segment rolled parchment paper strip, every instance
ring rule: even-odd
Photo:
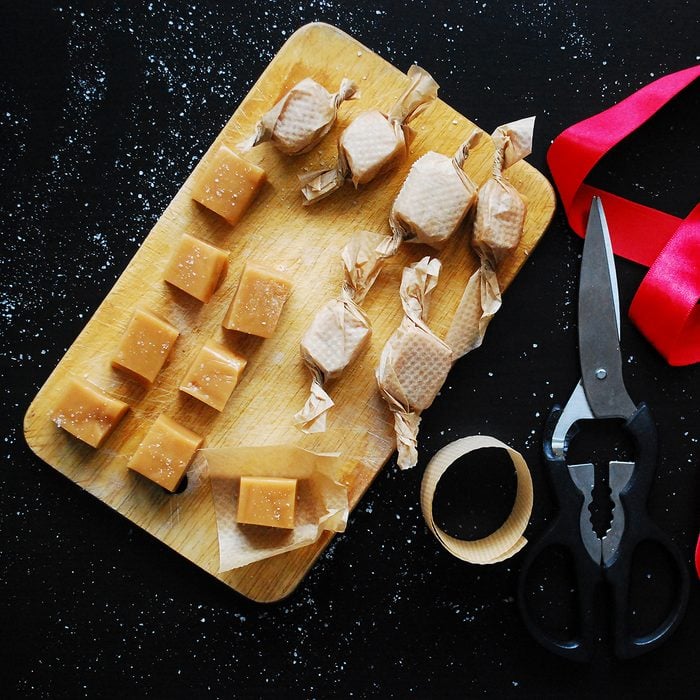
[[[380,392],[394,415],[399,467],[403,469],[413,467],[417,462],[417,436],[421,412],[430,406],[443,384],[451,366],[453,357],[451,349],[430,330],[426,323],[430,296],[437,282],[441,266],[440,261],[435,258],[426,257],[403,270],[400,294],[404,312],[404,316],[399,326],[384,346],[376,372],[376,376]]]
[[[430,151],[414,162],[393,204],[389,220],[393,236],[399,240],[415,241],[439,248],[454,234],[475,202],[477,195],[477,186],[462,169],[471,149],[475,147],[480,139],[482,133],[475,129],[464,143],[460,145],[453,157]]]
[[[501,292],[496,269],[502,259],[517,248],[522,236],[526,212],[526,205],[515,188],[504,176],[503,171],[529,154],[531,150],[535,117],[531,117],[498,127],[492,135],[495,148],[492,177],[479,189],[472,241],[472,245],[480,260],[480,266],[469,280],[445,340],[453,350],[456,359],[481,345],[488,325],[501,305]]]
[[[323,86],[311,78],[305,78],[290,90],[260,119],[253,134],[238,146],[244,152],[263,142],[270,141],[283,153],[290,155],[300,155],[313,149],[328,133],[336,120],[338,108],[343,101],[360,97],[356,84],[344,77],[337,93],[332,94]]]
[[[364,231],[352,237],[341,253],[344,273],[344,279],[340,296],[325,303],[318,312],[303,336],[300,345],[301,356],[312,375],[310,394],[304,406],[293,418],[303,432],[312,433],[325,431],[327,413],[334,404],[324,387],[328,381],[340,375],[348,364],[354,360],[366,346],[371,336],[371,324],[360,305],[379,274],[384,258],[376,251],[378,244],[385,236]]]
[[[428,72],[414,64],[408,71],[409,85],[387,115],[375,109],[367,111],[357,116],[340,135],[338,146],[338,157],[336,165],[328,170],[309,173],[299,176],[306,205],[316,202],[340,188],[348,178],[356,187],[370,181],[378,175],[390,169],[399,161],[406,157],[414,133],[408,125],[437,95],[438,85]]]
[[[219,571],[223,572],[305,546],[316,541],[324,530],[344,532],[349,511],[347,487],[340,482],[346,467],[346,461],[337,454],[316,453],[293,445],[269,445],[263,446],[220,448],[199,450],[205,460],[212,491],[217,523],[220,562]],[[260,476],[298,479],[294,529],[285,529],[239,524],[236,518],[238,503],[239,484],[241,476]]]
[[[452,555],[464,561],[475,564],[493,564],[509,558],[522,549],[528,541],[523,536],[531,515],[533,503],[533,489],[531,475],[527,464],[521,454],[495,438],[487,436],[472,436],[454,441],[437,452],[426,467],[421,484],[420,501],[424,518],[429,528],[443,547]],[[512,511],[501,527],[488,536],[478,540],[462,540],[449,535],[436,525],[433,515],[433,501],[438,482],[447,470],[462,456],[483,448],[493,448],[506,450],[512,461],[517,474],[517,491]]]

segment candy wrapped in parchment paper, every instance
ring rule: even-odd
[[[215,507],[218,533],[220,561],[219,571],[223,572],[311,544],[317,540],[323,531],[344,532],[349,510],[347,486],[340,482],[348,468],[347,461],[337,454],[318,453],[293,445],[276,445],[206,449],[199,451],[206,463]],[[287,529],[239,524],[236,519],[240,478],[244,476],[278,477],[298,479],[294,529]]]
[[[528,155],[531,151],[535,117],[529,117],[497,128],[492,135],[495,150],[492,176],[479,190],[472,242],[472,246],[479,257],[480,265],[468,282],[446,338],[446,342],[452,347],[456,359],[481,345],[487,326],[501,305],[501,292],[496,270],[499,263],[503,258],[517,248],[522,236],[527,207],[515,188],[505,177],[503,171]]]
[[[300,347],[301,355],[312,376],[310,394],[304,406],[293,418],[304,433],[325,432],[327,411],[335,404],[323,387],[328,381],[340,375],[346,366],[356,358],[367,344],[371,336],[371,323],[360,306],[380,271],[384,258],[376,252],[377,246],[386,237],[363,231],[352,237],[341,253],[344,272],[344,279],[340,296],[325,303],[317,313],[301,340]]]
[[[259,121],[253,134],[239,145],[239,149],[244,152],[263,142],[269,141],[283,153],[290,155],[300,155],[313,149],[328,133],[336,120],[338,108],[342,102],[359,97],[359,93],[356,84],[344,77],[337,93],[332,94],[323,86],[311,78],[305,78],[285,94]]]
[[[341,134],[338,146],[338,158],[336,166],[328,170],[310,173],[300,176],[305,204],[315,203],[340,188],[348,178],[356,186],[367,183],[380,174],[390,169],[407,155],[414,133],[409,124],[437,95],[438,85],[424,69],[414,65],[408,70],[409,85],[387,115],[375,109],[366,111],[357,116]]]
[[[402,241],[413,241],[440,248],[457,230],[476,200],[478,187],[462,168],[471,150],[478,144],[482,133],[475,129],[465,142],[461,144],[452,158],[433,151],[428,152],[414,162],[392,206],[389,221],[392,232],[392,240],[383,242],[382,252],[389,254],[397,249]]]
[[[452,365],[453,355],[451,348],[432,332],[426,322],[431,294],[437,283],[441,265],[439,259],[426,257],[404,269],[400,290],[404,316],[399,326],[384,346],[376,373],[380,393],[393,413],[398,453],[398,464],[403,469],[414,466],[417,462],[417,437],[421,412],[430,406],[440,390]]]

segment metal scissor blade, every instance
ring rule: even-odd
[[[616,273],[608,229],[601,201],[598,197],[593,197],[584,244],[580,278],[578,326],[579,330],[579,352],[582,374],[582,381],[588,403],[594,416],[598,418],[620,417],[627,418],[633,414],[636,407],[628,395],[624,385],[619,340],[620,315]]]

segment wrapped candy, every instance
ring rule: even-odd
[[[480,140],[481,132],[475,129],[469,137],[458,149],[452,158],[430,150],[413,164],[393,204],[389,220],[396,248],[402,240],[415,241],[439,248],[454,234],[475,202],[477,194],[477,186],[462,168],[471,150]]]
[[[478,195],[476,214],[472,239],[472,246],[479,257],[480,266],[469,280],[446,338],[457,358],[480,346],[489,323],[501,305],[501,291],[496,272],[499,262],[517,247],[522,236],[526,212],[526,205],[513,185],[505,178],[503,171],[529,154],[531,150],[535,117],[531,117],[498,127],[492,135],[495,148],[493,172],[491,177],[481,188]]]
[[[407,72],[411,82],[389,113],[385,115],[378,110],[366,111],[357,116],[341,134],[338,147],[338,160],[335,167],[326,171],[314,172],[300,177],[305,204],[311,204],[327,196],[342,186],[346,179],[350,179],[355,186],[369,182],[378,175],[390,169],[399,161],[406,157],[414,133],[408,125],[437,95],[438,85],[428,73],[414,64]]]
[[[426,323],[430,298],[439,276],[441,265],[439,259],[426,257],[403,270],[400,292],[404,316],[399,326],[384,346],[376,373],[380,393],[393,413],[398,453],[398,464],[403,469],[414,466],[417,462],[417,437],[421,412],[430,406],[444,383],[453,361],[453,353],[450,347],[433,333]]]
[[[336,119],[338,108],[343,101],[360,97],[356,84],[347,78],[343,79],[337,93],[331,94],[327,89],[311,78],[305,78],[284,95],[273,108],[264,114],[256,126],[256,132],[238,146],[242,151],[246,151],[263,142],[270,141],[282,152],[288,155],[298,155],[308,152],[316,146],[331,129]]]
[[[347,365],[357,357],[369,341],[371,334],[371,324],[360,305],[379,273],[384,259],[376,250],[384,236],[367,232],[361,232],[353,237],[342,251],[344,280],[340,296],[327,302],[318,312],[302,338],[300,346],[301,356],[312,375],[310,394],[304,406],[295,416],[295,422],[302,431],[309,433],[326,431],[326,413],[334,404],[324,387],[328,380],[339,376]]]

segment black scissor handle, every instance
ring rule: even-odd
[[[601,578],[601,567],[593,561],[586,550],[580,535],[580,515],[584,499],[570,477],[564,456],[558,457],[552,451],[551,440],[554,428],[561,414],[561,407],[555,406],[552,410],[546,424],[544,440],[544,455],[551,483],[555,491],[558,509],[556,518],[550,527],[539,540],[529,545],[521,571],[518,589],[518,602],[524,622],[532,636],[547,649],[563,657],[578,661],[587,661],[592,657],[597,640],[595,633],[597,627],[594,620],[594,598],[596,587]],[[545,630],[533,614],[529,599],[533,591],[530,572],[536,561],[546,555],[546,550],[556,546],[564,547],[571,554],[576,578],[577,610],[578,630],[572,638],[564,640],[556,637]]]
[[[625,529],[617,557],[607,568],[606,579],[612,587],[615,605],[615,650],[618,658],[632,658],[659,646],[676,628],[683,618],[689,595],[689,576],[687,566],[679,549],[667,534],[652,521],[648,513],[647,503],[657,463],[657,436],[656,427],[648,407],[642,402],[633,415],[625,424],[625,428],[633,439],[636,453],[634,474],[620,496],[621,502],[626,514]],[[635,550],[644,542],[651,542],[665,550],[676,571],[678,589],[674,604],[657,628],[641,636],[632,635],[628,613],[630,597],[632,562]]]

